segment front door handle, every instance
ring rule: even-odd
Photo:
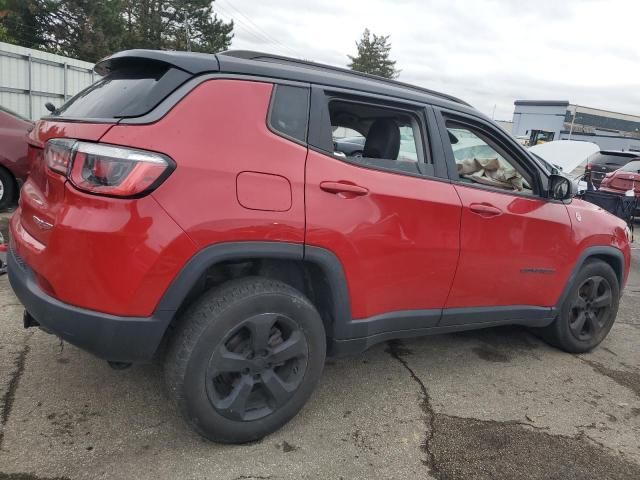
[[[492,205],[485,203],[472,203],[469,208],[472,212],[477,214],[485,218],[488,218],[498,216],[502,214],[502,211],[498,208]]]
[[[366,188],[352,183],[348,183],[340,181],[324,181],[320,183],[320,188],[325,191],[330,193],[337,194],[342,194],[349,197],[366,195],[370,191]]]

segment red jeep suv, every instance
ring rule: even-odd
[[[118,53],[95,65],[102,78],[38,123],[29,137],[33,171],[22,190],[19,207],[11,221],[9,273],[12,286],[25,307],[24,326],[38,326],[121,367],[163,354],[169,393],[189,425],[210,440],[239,443],[259,439],[280,427],[300,410],[319,381],[326,355],[354,353],[386,340],[512,324],[536,328],[550,343],[570,352],[586,352],[600,343],[612,327],[630,264],[629,230],[621,220],[572,196],[572,182],[549,171],[491,121],[457,98],[405,84],[341,69],[256,52],[232,51],[215,55],[137,50]],[[348,156],[336,149],[335,132],[354,130],[365,138],[361,155]]]

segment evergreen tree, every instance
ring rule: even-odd
[[[375,34],[372,35],[368,29],[365,29],[361,40],[356,42],[357,50],[357,56],[347,55],[351,61],[349,66],[352,70],[371,74],[387,78],[397,78],[399,71],[395,69],[396,62],[389,58],[391,47],[389,40],[389,36],[379,36]]]
[[[29,48],[44,49],[47,43],[46,37],[48,17],[53,6],[51,0],[3,0],[0,10],[0,33],[6,41]]]
[[[208,53],[214,53],[228,48],[232,39],[233,22],[225,23],[213,13],[213,2],[209,0],[148,0],[144,1],[126,0],[123,10],[123,16],[125,20],[126,40],[127,48],[159,48],[177,50],[189,50]]]
[[[85,0],[65,0],[59,2],[56,9],[49,14],[50,23],[47,29],[48,36],[47,49],[59,54],[88,61],[94,62],[123,48],[124,23],[122,15],[123,0],[103,0],[99,1]]]
[[[41,49],[71,57],[93,62],[119,50],[138,48],[182,50],[214,53],[228,48],[232,40],[233,22],[226,23],[213,14],[213,0],[0,0],[0,41],[8,41],[25,47]]]

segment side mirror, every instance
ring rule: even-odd
[[[554,174],[549,177],[549,197],[556,200],[565,200],[571,198],[575,193],[574,189],[574,185],[570,179],[566,177],[561,175]]]
[[[45,108],[50,112],[52,113],[55,112],[56,108],[51,102],[46,102],[45,104]]]

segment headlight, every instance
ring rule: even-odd
[[[625,233],[629,242],[631,243],[632,241],[632,232],[629,226],[627,225],[625,225]]]

